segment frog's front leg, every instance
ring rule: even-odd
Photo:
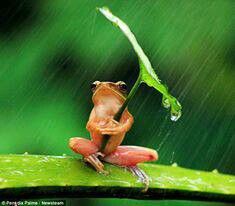
[[[123,112],[121,119],[120,118],[120,122],[115,121],[113,118],[109,119],[108,125],[106,127],[102,128],[100,128],[100,131],[102,135],[109,135],[110,137],[103,151],[105,155],[107,155],[115,151],[119,145],[121,145],[126,133],[127,132],[129,131],[134,121],[133,116],[129,113],[127,109]]]
[[[98,158],[98,156],[103,156],[103,154],[97,151],[99,150],[99,149],[96,144],[95,144],[90,140],[83,138],[76,137],[74,138],[70,138],[69,142],[69,146],[74,152],[82,155],[84,159],[85,162],[89,162],[98,172],[106,174],[107,173],[104,169],[104,166]]]
[[[143,147],[135,146],[118,146],[116,150],[110,154],[104,157],[103,160],[112,164],[113,164],[128,168],[134,175],[138,177],[140,181],[144,183],[145,187],[143,191],[147,191],[149,184],[149,179],[145,172],[138,168],[137,164],[139,163],[151,161],[155,161],[158,159],[158,155],[156,151],[155,150]]]

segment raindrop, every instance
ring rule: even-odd
[[[181,111],[177,112],[171,112],[171,119],[172,121],[176,121],[180,118],[182,113],[181,112]]]
[[[219,173],[217,169],[213,169],[215,170],[212,170],[212,173],[218,174]]]
[[[171,165],[173,167],[178,167],[178,164],[176,162]]]
[[[173,161],[175,152],[173,150],[172,156],[170,162],[171,164]]]
[[[4,162],[11,162],[11,160],[9,159],[5,159],[7,160],[1,160]]]
[[[163,94],[162,100],[162,104],[164,108],[169,109],[171,106],[171,119],[172,121],[176,121],[181,117],[182,111],[181,113],[181,108],[182,108],[180,103],[175,99],[174,101],[174,105],[171,101],[170,103],[170,99],[168,98],[164,95]]]

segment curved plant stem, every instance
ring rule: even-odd
[[[131,90],[126,99],[124,103],[120,109],[119,110],[114,117],[114,121],[115,120],[119,122],[123,112],[128,105],[129,103],[130,102],[137,91],[139,86],[140,86],[141,82],[141,77],[139,74],[139,76]],[[101,151],[103,151],[110,138],[110,136],[108,135],[104,135],[104,137],[102,141]]]
[[[106,169],[110,174],[107,176],[99,174],[79,159],[63,156],[13,155],[0,155],[0,199],[19,198],[47,198],[55,197],[59,198],[70,197],[117,197],[126,198],[149,199],[183,199],[209,201],[235,202],[235,177],[233,176],[216,173],[191,170],[179,167],[158,165],[154,164],[140,164],[140,166],[152,180],[148,192],[142,192],[143,186],[131,173],[122,168],[107,164],[105,164]]]
[[[120,120],[122,114],[125,109],[136,93],[141,83],[141,77],[139,74],[138,78],[135,83],[127,97],[124,103],[121,108],[120,108],[118,112],[114,117],[115,120],[118,121]]]

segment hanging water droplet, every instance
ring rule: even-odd
[[[28,152],[26,152],[22,155],[28,155]]]
[[[178,165],[176,162],[171,165],[173,167],[177,167]]]
[[[172,121],[176,121],[180,118],[182,113],[181,112],[181,111],[177,112],[171,112],[171,119]]]
[[[170,101],[170,98],[165,96],[164,94],[162,100],[162,105],[166,108],[170,108],[171,106],[171,119],[172,121],[176,121],[180,118],[182,113],[181,111],[182,107],[180,103],[173,97],[170,97],[174,99],[173,101]]]

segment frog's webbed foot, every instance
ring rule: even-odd
[[[142,170],[137,166],[126,166],[127,169],[134,175],[138,177],[139,181],[141,181],[144,185],[145,186],[143,190],[142,191],[142,192],[146,192],[148,190],[149,186],[150,179],[143,170]]]
[[[88,162],[95,168],[97,172],[107,175],[108,173],[108,172],[104,170],[104,166],[102,162],[98,159],[98,156],[103,156],[103,154],[98,152],[99,153],[92,154],[86,157],[84,157],[84,161],[87,162]]]

